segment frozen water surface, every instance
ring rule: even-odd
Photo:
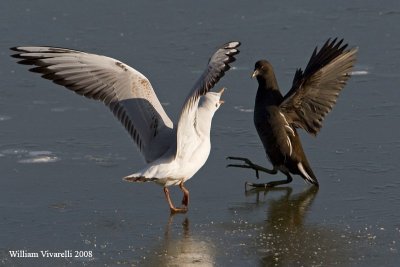
[[[400,139],[400,22],[400,6],[396,0],[378,1],[252,1],[97,1],[96,6],[90,1],[32,1],[2,0],[0,6],[0,171],[0,266],[400,266],[400,183],[399,179]],[[17,65],[10,55],[9,47],[20,45],[53,45],[97,53],[117,58],[139,70],[149,78],[168,114],[175,119],[188,92],[204,68],[209,57],[217,46],[230,40],[241,40],[242,46],[234,66],[216,87],[228,87],[224,97],[225,103],[214,117],[212,132],[212,152],[207,163],[186,185],[191,193],[190,211],[185,215],[170,216],[161,187],[151,184],[125,184],[121,178],[142,167],[144,163],[127,133],[104,105],[80,97],[27,71],[27,66]],[[321,46],[327,38],[336,36],[359,48],[358,61],[351,78],[316,139],[301,132],[304,149],[321,185],[319,190],[312,189],[298,177],[288,186],[267,191],[244,191],[244,181],[255,181],[255,174],[248,170],[225,168],[227,156],[245,156],[260,164],[268,164],[252,122],[253,106],[257,85],[250,77],[255,61],[264,57],[273,63],[283,93],[289,89],[296,68],[305,66],[315,46]],[[92,252],[92,257],[36,258],[10,258],[10,250],[62,252],[66,250]],[[182,195],[178,188],[171,188],[176,203]],[[276,179],[263,174],[261,180]]]

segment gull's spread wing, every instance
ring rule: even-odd
[[[132,137],[147,162],[151,162],[166,152],[170,145],[174,143],[174,136],[173,124],[163,109],[149,81],[144,75],[120,61],[107,57],[64,48],[27,46],[11,48],[18,53],[12,56],[21,60],[17,63],[37,66],[30,71],[41,73],[43,78],[48,79],[71,90],[80,95],[104,102],[124,126]]]

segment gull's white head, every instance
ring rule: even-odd
[[[200,107],[207,109],[208,111],[212,111],[214,114],[218,109],[224,102],[224,101],[220,99],[225,89],[226,88],[222,88],[219,92],[209,92],[201,98],[201,100],[199,106]]]

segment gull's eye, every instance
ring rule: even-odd
[[[218,107],[218,103],[217,104],[216,102],[215,107]]]

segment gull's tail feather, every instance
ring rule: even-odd
[[[153,182],[159,179],[155,178],[147,178],[142,176],[138,176],[130,175],[131,176],[127,176],[123,178],[124,181],[131,182]]]

